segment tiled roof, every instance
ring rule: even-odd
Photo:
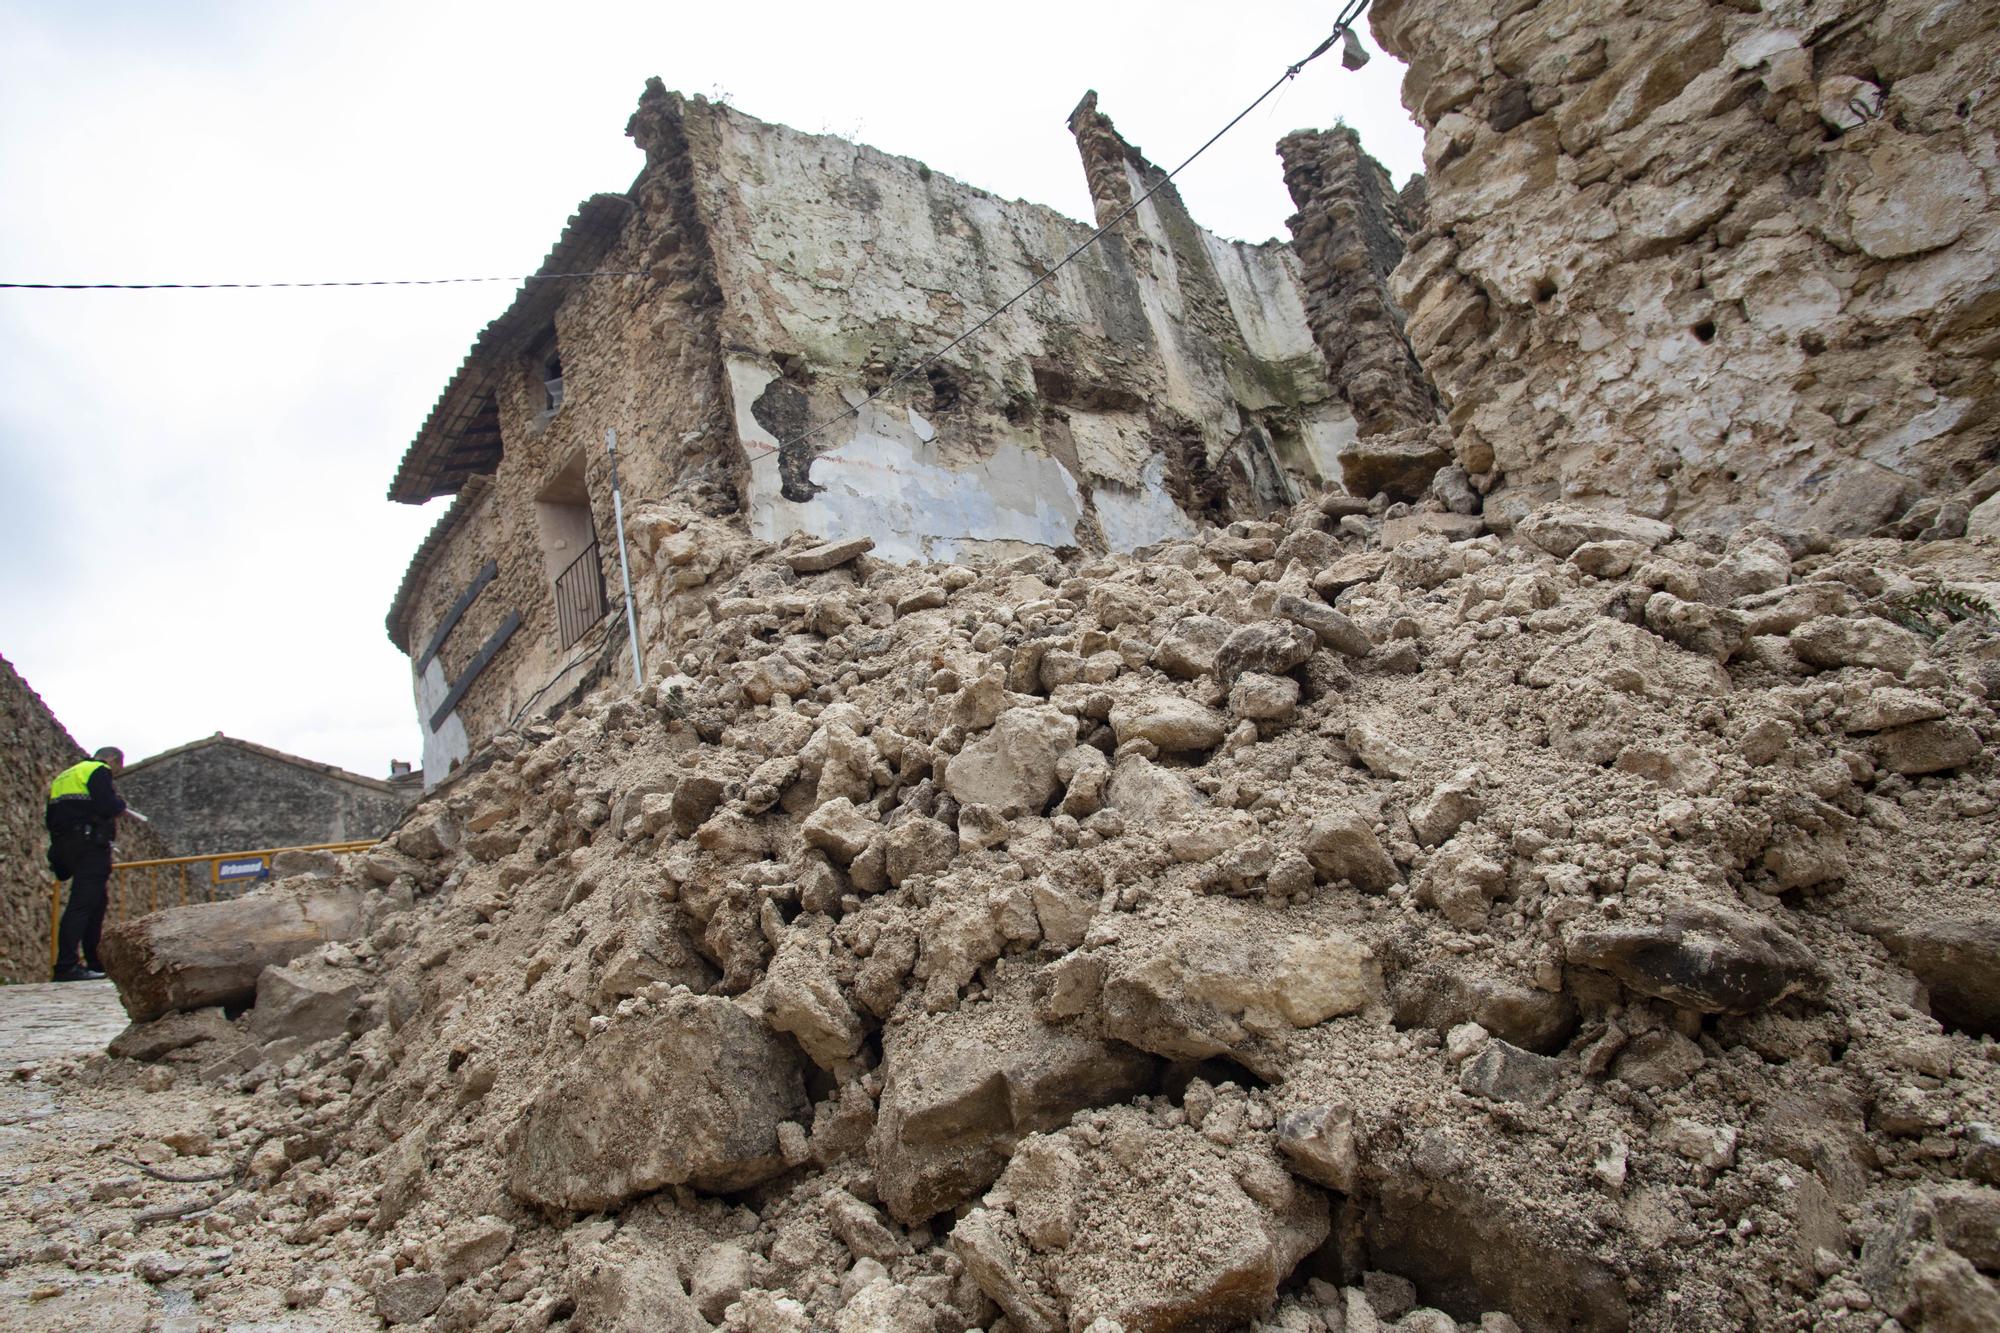
[[[121,776],[132,774],[163,761],[183,756],[214,745],[226,745],[267,758],[283,762],[318,774],[383,792],[393,792],[397,790],[388,782],[235,738],[217,732],[211,736],[170,749],[125,766]]]
[[[508,360],[544,330],[569,289],[567,282],[544,280],[545,275],[592,271],[612,247],[633,206],[626,194],[596,194],[583,202],[534,276],[522,285],[507,310],[484,329],[455,373],[404,456],[388,493],[391,500],[418,505],[440,495],[456,493],[469,476],[492,473],[500,460],[501,446],[494,392],[497,375]]]

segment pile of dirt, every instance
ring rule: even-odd
[[[651,551],[693,570],[650,655],[673,675],[499,737],[380,847],[276,890],[365,896],[354,934],[264,972],[247,1015],[179,1013],[127,1033],[124,1047],[255,1095],[233,1141],[275,1130],[250,1167],[287,1245],[360,1285],[384,1319],[452,1330],[1288,1330],[1971,1326],[2000,1316],[2000,893],[1994,881],[2000,550],[1987,541],[1847,541],[1753,524],[1724,537],[1601,510],[1543,509],[1502,539],[1468,516],[1326,496],[1283,515],[1112,559],[1033,554],[976,566],[890,566],[849,545],[756,547],[726,522],[663,508],[643,516]]]

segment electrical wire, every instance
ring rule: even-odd
[[[1348,0],[1328,37],[1307,55],[1290,65],[1277,80],[1190,155],[1026,287],[917,364],[895,376],[865,398],[777,446],[765,446],[752,457],[769,456],[806,441],[839,422],[855,415],[900,385],[922,373],[1046,283],[1089,248],[1122,223],[1285,84],[1297,76],[1304,67],[1336,46],[1366,7],[1368,0]]]
[[[380,287],[387,286],[419,286],[503,282],[529,283],[543,281],[646,276],[643,271],[590,271],[569,273],[535,274],[522,277],[506,275],[411,279],[183,283],[104,283],[0,282],[0,289],[31,290],[235,290]]]
[[[1327,38],[1308,54],[1292,64],[1254,100],[1175,167],[1023,289],[915,365],[897,374],[865,398],[775,447],[762,446],[757,458],[804,443],[832,426],[852,416],[931,367],[1040,288],[1139,209],[1302,70],[1337,45],[1365,9],[1369,0],[1347,0]],[[0,282],[0,290],[228,290],[450,285],[471,283],[544,281],[647,276],[641,271],[591,271],[585,272],[531,275],[525,278],[502,276],[337,281],[178,283],[80,283]]]

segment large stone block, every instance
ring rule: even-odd
[[[280,966],[328,941],[352,939],[363,929],[363,896],[351,887],[322,887],[296,892],[271,892],[223,902],[168,909],[110,927],[104,935],[103,960],[129,1015],[136,1020],[153,1019],[171,1011],[246,1004],[255,996],[260,976],[267,967]]]
[[[714,1192],[733,1192],[768,1179],[785,1169],[777,1141],[780,1123],[804,1119],[809,1108],[796,1058],[786,1043],[743,1009],[725,999],[680,993],[647,1014],[631,1016],[591,1040],[577,1057],[550,1077],[531,1101],[509,1153],[509,1189],[519,1198],[542,1206],[587,1211],[604,1209],[673,1183]]]

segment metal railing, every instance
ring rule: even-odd
[[[214,902],[239,895],[244,885],[268,878],[273,860],[279,853],[295,851],[347,853],[377,846],[377,839],[355,841],[114,863],[107,890],[106,925],[129,920],[168,907]],[[60,918],[63,905],[63,885],[52,881],[50,917],[50,957],[52,967],[57,957]],[[197,866],[207,867],[204,874],[193,871]]]
[[[566,649],[579,639],[606,614],[607,606],[598,543],[593,539],[578,556],[555,580],[554,589],[560,647]]]

